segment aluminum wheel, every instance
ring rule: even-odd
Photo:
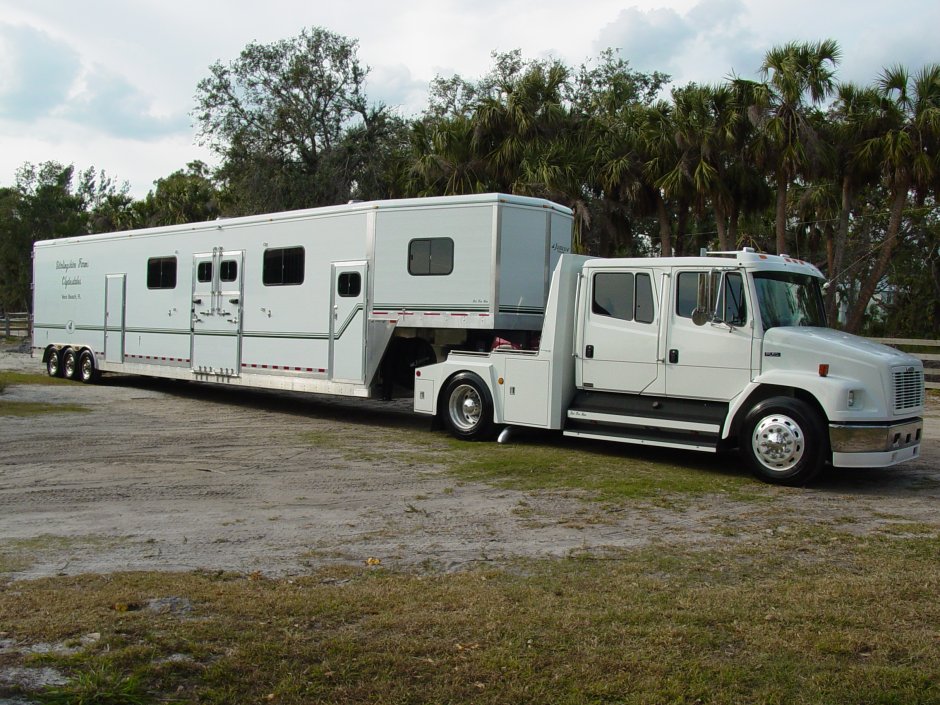
[[[69,379],[74,379],[78,370],[78,354],[73,350],[68,348],[63,355],[62,365],[63,369],[63,376]]]
[[[461,384],[453,389],[449,397],[448,407],[449,415],[452,425],[461,432],[471,432],[480,424],[483,411],[483,401],[477,389],[469,384]]]
[[[806,443],[803,431],[794,419],[784,414],[774,414],[762,418],[755,427],[751,439],[751,443],[754,456],[765,468],[776,472],[785,472],[794,468],[803,457]]]

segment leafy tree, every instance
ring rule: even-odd
[[[210,75],[197,85],[195,116],[199,125],[199,138],[224,158],[219,173],[233,211],[244,213],[334,204],[351,198],[361,177],[361,168],[382,132],[380,126],[388,118],[386,108],[369,106],[363,86],[369,69],[361,65],[357,56],[357,42],[321,28],[305,29],[296,37],[265,45],[251,42],[234,61],[224,64],[218,61],[210,67]]]
[[[208,166],[204,163],[197,160],[188,164],[185,170],[181,169],[154,182],[155,187],[137,207],[145,226],[170,225],[211,220],[217,218],[221,213],[220,194],[212,180]]]

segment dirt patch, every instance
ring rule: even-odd
[[[13,578],[131,570],[231,570],[278,575],[302,574],[329,564],[370,562],[393,568],[455,570],[485,562],[605,552],[666,541],[712,545],[727,541],[759,541],[769,532],[790,531],[795,524],[822,522],[860,533],[940,530],[936,509],[940,493],[940,415],[933,401],[921,458],[896,469],[833,472],[811,490],[757,486],[762,501],[748,503],[718,495],[684,500],[671,507],[639,502],[600,506],[573,492],[523,492],[458,481],[426,454],[409,459],[410,439],[428,428],[428,419],[411,414],[408,402],[358,402],[306,395],[237,389],[114,375],[99,385],[10,386],[4,399],[80,405],[91,411],[81,414],[55,413],[33,418],[0,418],[0,571]],[[21,353],[0,353],[0,369],[42,371],[42,363]],[[610,445],[610,459],[629,473],[632,458],[649,458],[648,450]],[[395,438],[396,451],[385,458],[370,437]],[[311,442],[311,436],[327,440],[338,433],[345,438],[344,453],[328,442]],[[735,458],[716,458],[713,466],[736,462]],[[362,451],[348,453],[350,438]]]

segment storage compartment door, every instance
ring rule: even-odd
[[[548,400],[551,383],[551,366],[548,360],[525,358],[510,358],[506,361],[504,418],[507,423],[539,427],[547,427],[549,413]]]
[[[125,305],[125,274],[106,275],[105,290],[105,362],[124,363]]]

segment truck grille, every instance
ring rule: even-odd
[[[924,374],[922,369],[905,367],[893,369],[894,409],[896,413],[920,407],[924,400]]]

